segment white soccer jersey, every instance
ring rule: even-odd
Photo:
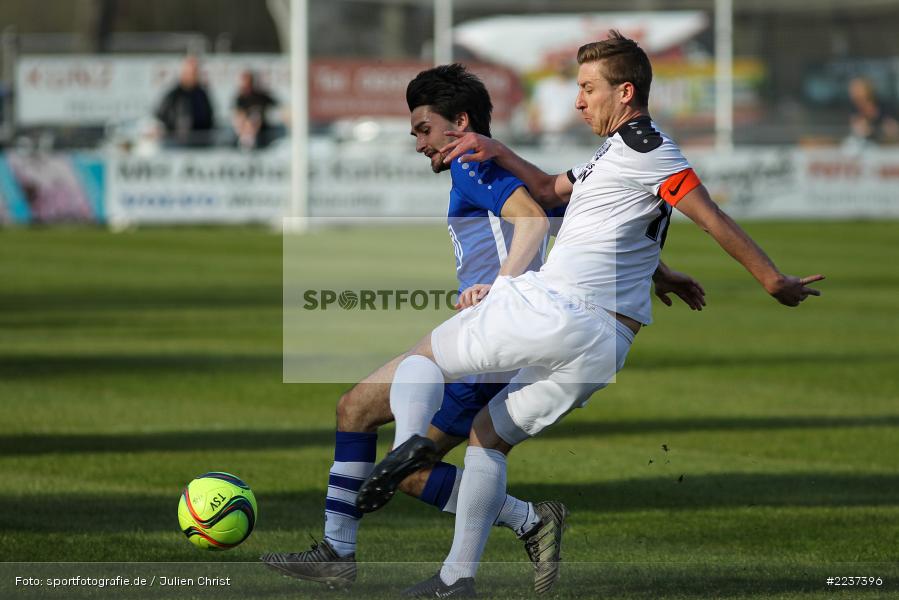
[[[560,292],[632,318],[643,324],[651,323],[650,279],[657,267],[672,208],[681,198],[701,184],[675,143],[657,129],[648,117],[641,117],[626,124],[611,135],[588,162],[569,171],[568,175],[574,186],[565,217],[553,248],[540,273],[545,282]]]

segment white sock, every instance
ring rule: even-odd
[[[339,556],[344,557],[355,553],[356,549],[356,541],[359,524],[359,520],[335,513],[327,513],[325,517],[325,538]],[[352,541],[343,541],[351,538]]]
[[[496,520],[495,525],[504,526],[510,528],[520,539],[528,534],[536,525],[540,523],[540,518],[536,512],[533,503],[518,499],[510,495],[506,495],[505,501]]]
[[[398,365],[390,391],[390,405],[396,424],[395,436],[393,448],[397,447],[415,434],[424,436],[427,432],[428,427],[434,415],[442,403],[444,391],[444,377],[439,367],[432,361],[420,355],[414,355],[406,358]]]
[[[520,538],[529,533],[540,521],[533,504],[516,498],[511,495],[507,495],[494,525],[508,527]],[[458,493],[464,469],[458,468],[456,472],[456,480],[452,491],[442,511],[455,514],[457,510]]]
[[[456,479],[450,496],[446,504],[442,510],[455,515],[457,511],[457,506],[458,496],[464,470],[463,468],[456,468]]]
[[[506,457],[501,451],[471,446],[466,451],[464,472],[460,486],[453,544],[440,572],[441,580],[449,585],[461,578],[474,577],[492,526],[502,508],[506,495]]]

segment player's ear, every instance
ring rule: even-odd
[[[620,101],[625,104],[629,104],[635,97],[636,90],[634,85],[630,82],[625,82],[619,86]]]
[[[454,124],[458,131],[464,131],[469,128],[470,122],[469,115],[465,112],[460,112],[454,120]]]

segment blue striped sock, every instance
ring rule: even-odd
[[[372,470],[375,462],[377,433],[343,432],[337,431],[335,442],[335,459],[330,471],[325,510],[325,538],[340,556],[346,556],[355,552],[357,532],[362,514],[355,506],[355,499],[362,483]]]

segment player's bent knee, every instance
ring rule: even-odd
[[[342,431],[365,431],[372,430],[378,426],[367,416],[364,407],[364,403],[354,387],[340,396],[337,406],[337,421],[338,429]]]
[[[361,382],[343,394],[338,402],[337,411],[337,419],[338,429],[343,431],[374,432],[382,425],[392,421],[393,417],[389,405],[389,387],[371,383]]]
[[[336,418],[339,431],[340,430],[351,430],[347,427],[352,424],[354,413],[349,391],[339,397],[336,409]]]
[[[437,450],[436,456],[439,461],[451,450],[463,442],[468,438],[453,436],[432,425],[429,426],[426,436],[435,443]]]
[[[472,446],[498,450],[507,455],[513,446],[505,442],[496,432],[489,411],[485,408],[478,413],[474,420],[469,438],[469,445]]]

